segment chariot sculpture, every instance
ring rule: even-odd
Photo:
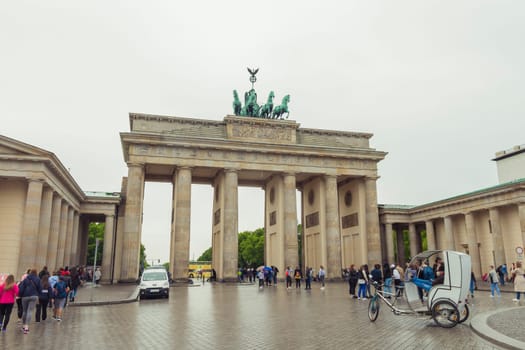
[[[290,101],[290,95],[286,95],[282,100],[281,104],[274,107],[273,101],[275,97],[273,90],[269,93],[266,104],[260,106],[257,101],[257,94],[254,88],[254,84],[256,81],[256,75],[259,69],[252,69],[248,68],[248,72],[250,73],[250,81],[252,84],[252,89],[244,93],[244,107],[241,102],[237,90],[233,90],[233,95],[234,99],[232,105],[234,114],[238,116],[244,116],[271,119],[288,119],[289,114],[288,105]]]

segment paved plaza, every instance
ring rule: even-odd
[[[0,339],[0,349],[183,349],[354,349],[362,348],[375,349],[388,347],[392,349],[500,349],[497,345],[478,336],[471,328],[470,321],[480,315],[486,315],[488,330],[493,322],[499,327],[508,328],[512,337],[513,327],[520,333],[521,307],[510,309],[512,319],[493,312],[515,306],[512,300],[514,293],[503,293],[502,298],[490,298],[488,291],[477,291],[471,306],[471,318],[466,322],[451,329],[438,328],[432,320],[405,316],[395,316],[383,305],[377,322],[371,323],[367,316],[368,301],[350,299],[346,283],[330,283],[323,292],[316,283],[311,291],[292,289],[287,291],[283,284],[259,290],[255,285],[217,284],[208,284],[188,287],[171,287],[169,300],[156,299],[116,304],[107,302],[132,300],[136,294],[134,285],[102,286],[98,288],[85,287],[80,289],[77,304],[66,308],[61,324],[49,318],[41,323],[31,323],[29,335],[24,335],[16,328],[16,308],[13,321]],[[102,304],[81,307],[80,306],[94,303]]]

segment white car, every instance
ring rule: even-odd
[[[141,299],[146,297],[155,296],[159,296],[169,298],[169,290],[170,286],[168,276],[166,269],[162,268],[157,268],[153,269],[147,269],[143,272],[140,283],[140,295],[139,293]]]

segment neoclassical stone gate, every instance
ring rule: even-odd
[[[144,181],[167,182],[173,183],[172,218],[170,249],[170,270],[175,279],[186,279],[189,259],[191,184],[209,184],[214,187],[212,228],[213,265],[219,280],[228,281],[237,278],[238,186],[262,187],[265,191],[265,240],[265,264],[277,266],[282,272],[286,266],[295,267],[298,263],[296,189],[300,190],[302,197],[301,217],[304,230],[303,265],[317,267],[325,265],[328,278],[340,278],[342,268],[352,263],[382,262],[382,251],[376,192],[377,164],[387,154],[369,147],[369,141],[373,134],[300,128],[295,121],[232,116],[226,116],[223,121],[217,121],[139,114],[130,114],[130,132],[120,134],[125,160],[128,166],[128,177],[123,182],[124,201],[120,208],[115,257],[115,273],[119,281],[134,281],[138,277],[144,190]]]

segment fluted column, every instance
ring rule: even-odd
[[[283,198],[284,238],[285,245],[284,250],[284,266],[292,266],[294,267],[299,265],[298,252],[297,227],[296,190],[296,179],[295,174],[285,174],[283,177]]]
[[[35,262],[36,268],[41,268],[45,265],[47,265],[47,254],[50,231],[52,211],[53,201],[53,191],[50,187],[45,187],[43,191],[42,199],[42,203],[40,215],[40,221],[38,238],[37,251]]]
[[[46,263],[50,271],[56,270],[57,266],[57,255],[59,235],[60,225],[60,220],[62,203],[62,199],[56,193],[53,198],[52,211],[49,240],[47,247],[47,256]]]
[[[73,223],[72,248],[71,247],[70,261],[72,265],[78,265],[80,260],[79,257],[79,241],[78,237],[79,233],[79,214],[76,210],[74,213]]]
[[[17,277],[22,275],[28,268],[35,268],[35,258],[37,251],[37,247],[40,217],[40,213],[42,200],[43,182],[36,180],[29,180],[24,211],[24,218],[22,226],[22,231],[20,241],[19,259]]]
[[[237,281],[238,254],[238,175],[236,171],[231,169],[225,169],[224,209],[224,249],[223,275],[225,281]]]
[[[177,168],[175,187],[175,200],[174,207],[176,208],[174,214],[174,233],[173,237],[174,241],[174,265],[173,269],[174,273],[173,278],[177,280],[186,280],[188,277],[188,269],[189,255],[191,212],[191,186],[192,178],[191,169],[187,167]]]
[[[112,281],[113,262],[112,255],[113,257],[114,235],[114,215],[106,215],[105,220],[104,242],[103,246],[102,259],[102,283],[111,283]]]
[[[471,255],[471,263],[472,269],[476,277],[477,276],[481,276],[480,254],[478,247],[478,242],[475,228],[474,215],[470,212],[465,214],[465,220],[467,241],[469,252],[470,257]]]
[[[139,264],[141,237],[144,179],[145,173],[143,164],[131,163],[128,166],[128,174],[125,204],[125,212],[122,255],[120,281],[125,282],[135,282],[139,275]]]
[[[395,260],[394,248],[393,235],[393,226],[391,223],[387,223],[386,225],[385,223],[385,230],[387,254],[387,262],[390,264],[394,262]]]
[[[326,201],[325,205],[326,207],[326,221],[325,225],[326,229],[327,262],[326,271],[328,279],[340,279],[342,266],[341,255],[341,239],[339,222],[338,201],[337,179],[336,176],[324,176],[325,183]]]
[[[436,250],[436,243],[434,227],[433,222],[432,220],[428,220],[426,221],[425,222],[426,231],[427,243],[427,249],[430,250]]]
[[[56,260],[57,268],[64,267],[64,262],[65,250],[66,240],[67,228],[68,212],[69,206],[66,202],[62,202],[60,220],[60,224],[58,242],[57,256]]]
[[[400,263],[403,267],[406,259],[406,255],[404,241],[403,236],[404,226],[401,224],[397,224],[396,226],[396,230],[397,250],[398,256],[397,263]]]
[[[69,207],[68,211],[67,222],[66,239],[64,257],[64,265],[69,266],[71,266],[72,261],[71,260],[72,243],[73,227],[74,215],[74,211],[73,207]]]
[[[519,214],[520,226],[521,228],[522,244],[521,246],[524,247],[525,245],[525,203],[520,203],[518,206]]]
[[[491,226],[493,243],[494,251],[495,265],[496,267],[506,262],[505,258],[504,241],[502,235],[499,217],[499,212],[497,208],[489,208],[489,215]]]
[[[365,180],[366,206],[366,225],[367,237],[368,259],[369,266],[371,266],[382,261],[381,256],[381,247],[379,223],[379,217],[377,203],[376,178],[366,177]]]
[[[444,245],[443,249],[455,250],[454,240],[453,233],[453,225],[452,218],[451,216],[448,216],[444,217],[444,231],[445,238]]]
[[[411,258],[417,255],[417,245],[416,228],[414,223],[409,223],[409,240],[410,254]]]

